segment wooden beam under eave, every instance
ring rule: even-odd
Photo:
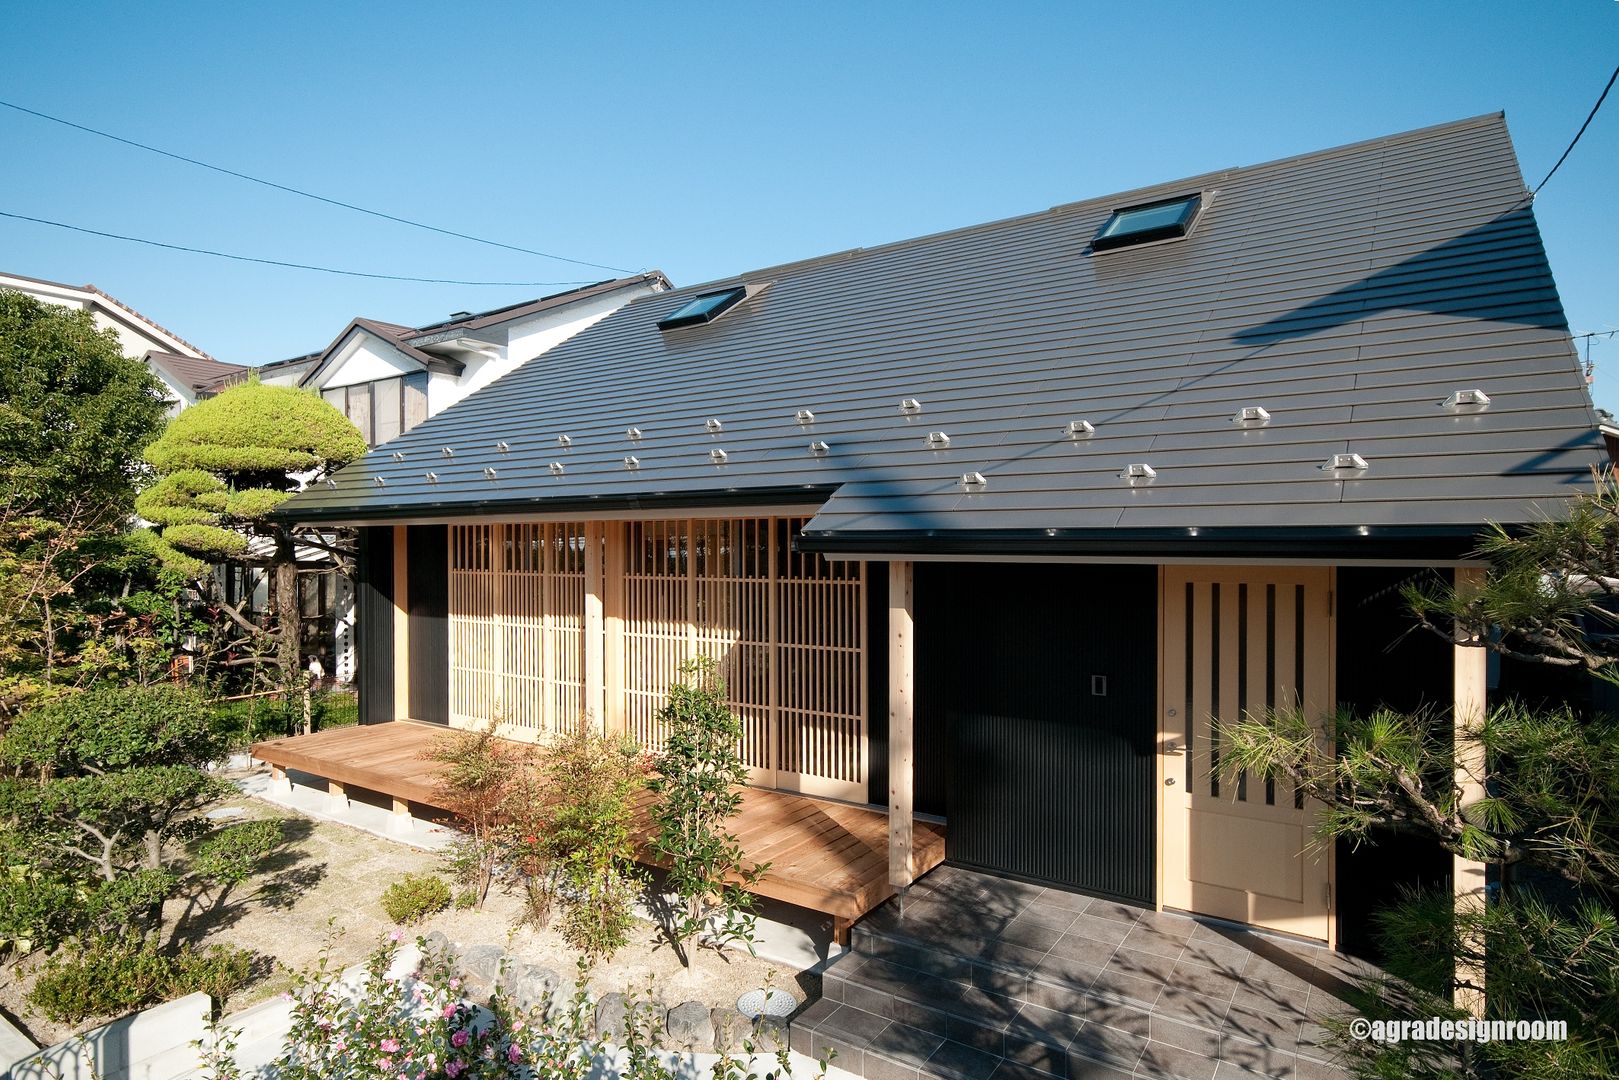
[[[914,564],[908,560],[889,563],[889,883],[896,889],[904,889],[914,882],[915,868],[913,837],[914,791],[914,702],[915,631],[914,620]]]
[[[1483,722],[1486,708],[1487,650],[1480,646],[1457,643],[1453,648],[1453,734],[1456,757],[1455,783],[1460,793],[1461,806],[1466,807],[1485,796],[1485,760],[1482,744],[1464,734]],[[1455,855],[1453,859],[1453,892],[1457,912],[1482,909],[1486,902],[1486,864]],[[1481,967],[1459,967],[1455,976],[1472,984],[1473,988],[1455,990],[1454,1005],[1482,1017],[1485,1008],[1484,971]],[[1476,591],[1484,585],[1485,570],[1476,566],[1455,570],[1455,586],[1459,595],[1466,595]]]
[[[409,577],[408,526],[396,525],[393,529],[393,609],[394,720],[408,719],[410,715],[409,613]]]
[[[585,524],[584,597],[584,679],[582,703],[586,721],[596,730],[604,731],[606,689],[604,622],[603,522],[591,521]]]

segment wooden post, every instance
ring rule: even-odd
[[[889,882],[897,891],[908,887],[914,879],[913,833],[914,776],[913,716],[914,710],[914,567],[910,561],[893,561],[889,566]]]
[[[398,525],[393,528],[394,561],[393,566],[393,605],[394,720],[410,718],[409,609],[409,594],[408,535],[406,526]]]
[[[603,583],[603,522],[591,521],[585,524],[584,594],[584,680],[582,704],[587,721],[599,730],[603,730],[605,711],[605,691]]]
[[[327,813],[338,814],[348,810],[349,804],[344,785],[333,781],[328,781],[327,808]]]
[[[1457,643],[1454,647],[1453,688],[1453,735],[1456,747],[1456,784],[1461,793],[1461,806],[1468,806],[1484,796],[1485,762],[1482,746],[1475,740],[1464,741],[1464,733],[1484,721],[1486,705],[1487,651],[1482,647]],[[1456,855],[1453,859],[1453,890],[1457,912],[1481,910],[1486,902],[1486,870],[1484,864]],[[1454,1004],[1478,1016],[1483,1016],[1485,1004],[1484,984],[1485,972],[1481,967],[1458,967],[1457,978],[1471,982],[1477,989],[1457,989]],[[1468,567],[1455,570],[1456,591],[1462,596],[1475,591],[1484,584],[1484,568]]]
[[[389,820],[388,831],[397,834],[407,834],[413,832],[414,821],[411,815],[409,801],[395,796],[392,800],[392,813]]]
[[[603,713],[606,732],[616,734],[626,732],[624,652],[625,575],[627,570],[626,527],[625,522],[607,522],[605,527],[604,575],[603,592],[605,708]]]

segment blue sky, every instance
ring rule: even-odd
[[[1504,109],[1529,183],[1537,182],[1565,147],[1619,58],[1619,4],[1611,0],[1541,0],[1519,3],[613,4],[281,3],[10,5],[0,98],[269,179],[478,235],[629,269],[660,268],[683,285],[758,266],[1000,218],[1113,191]],[[594,280],[604,272],[440,237],[274,192],[0,109],[0,209],[198,247],[384,273],[523,282]],[[542,295],[548,287],[480,288],[379,282],[224,262],[0,219],[0,270],[101,287],[224,360],[257,363],[321,348],[355,315],[415,324]],[[1573,329],[1619,328],[1619,95],[1614,96],[1537,204],[1537,212]],[[1619,338],[1595,346],[1597,404],[1619,410]]]

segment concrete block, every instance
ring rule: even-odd
[[[198,1050],[190,1044],[205,1037],[213,1003],[207,994],[196,993],[113,1022],[45,1050],[12,1066],[10,1080],[176,1080],[194,1075],[201,1067]]]

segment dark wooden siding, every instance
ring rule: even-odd
[[[889,632],[888,589],[889,568],[887,563],[869,561],[866,565],[867,612],[866,636],[867,644],[866,654],[868,697],[868,799],[872,804],[886,806],[889,800],[888,781],[888,738],[889,716],[888,653]]]
[[[1155,568],[973,564],[921,564],[917,573],[918,722],[919,806],[943,802],[948,818],[948,859],[954,863],[1138,902],[1152,903],[1155,889],[1155,748],[1157,681],[1157,576]]]
[[[409,608],[410,712],[413,719],[448,725],[449,720],[448,603],[448,567],[447,528],[443,525],[409,526],[407,535],[409,576],[408,604]]]
[[[393,591],[393,531],[390,526],[362,528],[358,530],[358,552],[356,572],[356,679],[359,697],[359,714],[362,723],[379,723],[394,720]]]

